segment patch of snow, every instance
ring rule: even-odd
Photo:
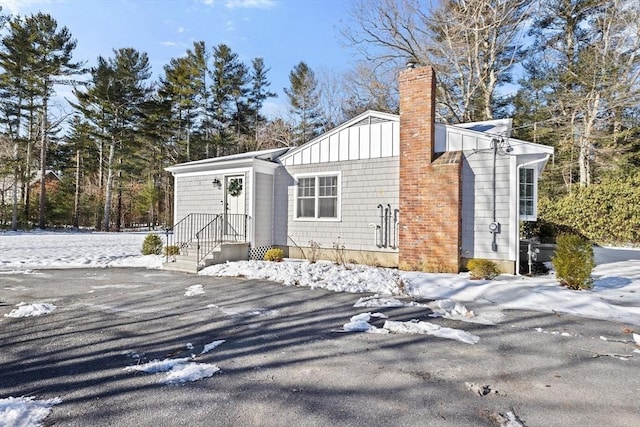
[[[359,298],[357,302],[353,305],[358,308],[363,307],[367,308],[370,307],[403,307],[407,304],[395,298],[387,297],[381,297],[377,295],[372,296]]]
[[[500,426],[503,427],[525,427],[524,423],[516,416],[514,412],[510,411],[500,415],[502,415],[502,421],[500,422]]]
[[[161,382],[167,384],[174,384],[183,383],[189,381],[196,381],[200,379],[210,377],[220,370],[216,365],[191,362],[189,358],[179,358],[175,359],[154,360],[143,364],[124,367],[124,371],[138,371],[148,373],[167,373]]]
[[[38,269],[81,268],[98,267],[128,267],[161,268],[164,257],[160,255],[141,255],[142,242],[149,232],[127,232],[117,233],[95,232],[69,232],[33,231],[31,232],[3,232],[0,241],[0,252],[3,256],[0,260],[0,270],[19,271]]]
[[[368,312],[356,315],[352,317],[349,322],[343,325],[343,330],[347,332],[356,332],[379,333],[388,333],[388,331],[384,329],[379,328],[369,323],[371,317],[383,317],[385,315],[381,313],[372,313]]]
[[[204,348],[200,354],[204,354],[214,349],[225,342],[227,340],[217,340],[215,341],[214,341],[205,345]]]
[[[640,334],[634,333],[632,333],[633,338],[636,344],[636,345],[640,345]]]
[[[474,344],[479,341],[479,337],[462,330],[444,327],[432,323],[420,321],[399,322],[387,320],[384,325],[383,328],[393,333],[408,334],[425,334],[443,338],[456,340],[468,344]]]
[[[184,295],[188,297],[204,294],[205,292],[203,286],[204,285],[196,284],[198,285],[193,285],[185,289],[187,289],[187,290]]]
[[[443,317],[449,319],[457,320],[470,323],[474,323],[488,325],[495,325],[499,323],[503,320],[504,316],[502,312],[498,310],[486,310],[478,314],[471,310],[467,309],[467,307],[460,303],[449,299],[439,299],[427,305],[433,312],[429,317]]]
[[[539,327],[538,327],[534,329],[538,332],[547,334],[563,336],[564,337],[573,337],[578,336],[568,333],[569,332],[551,331],[545,330]],[[603,338],[605,337],[601,337],[601,339]]]
[[[205,275],[231,277],[245,277],[249,279],[255,279],[268,280],[282,283],[288,286],[306,286],[312,288],[322,288],[339,292],[362,293],[366,292],[377,293],[384,295],[399,295],[399,284],[402,280],[399,270],[372,267],[361,265],[348,266],[338,265],[328,262],[283,262],[277,263],[251,260],[251,261],[228,262],[224,264],[213,265],[201,270],[198,274]]]
[[[0,400],[0,426],[7,426],[35,427],[40,425],[51,412],[51,407],[61,403],[62,399],[58,397],[56,398],[44,400],[37,400],[33,397],[9,397]]]
[[[176,384],[191,381],[191,382],[212,376],[221,369],[216,366],[217,365],[198,363],[189,363],[185,364],[180,364],[175,366],[168,372],[165,380],[163,381],[167,384]]]
[[[29,304],[22,302],[17,305],[18,308],[14,309],[9,313],[4,315],[6,317],[16,318],[29,317],[39,316],[49,314],[57,308],[55,305],[48,303],[33,303]]]

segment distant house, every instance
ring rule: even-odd
[[[13,175],[2,175],[0,178],[0,223],[8,223],[11,219],[11,213],[14,197],[14,179]],[[28,189],[30,200],[37,202],[40,190],[41,172],[39,170],[33,173],[28,185]],[[48,189],[56,188],[62,179],[52,170],[46,170],[45,175],[45,184]],[[17,199],[20,203],[23,199],[23,187],[19,184],[16,190]]]
[[[185,163],[166,168],[174,175],[174,217],[178,225],[173,232],[173,242],[192,258],[195,246],[199,255],[197,264],[203,265],[207,257],[217,259],[261,258],[266,250],[274,246],[284,248],[291,258],[342,256],[346,261],[427,271],[459,272],[470,258],[494,259],[506,272],[517,273],[519,261],[519,221],[536,219],[538,179],[554,148],[511,138],[511,119],[452,125],[435,123],[435,75],[430,67],[404,69],[399,75],[400,115],[368,111],[299,147],[267,150]],[[219,254],[220,247],[233,240],[237,252],[227,256]]]

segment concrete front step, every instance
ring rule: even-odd
[[[213,252],[198,265],[197,261],[197,257],[194,253],[171,256],[169,262],[163,262],[163,269],[174,271],[178,271],[192,273],[196,273],[200,270],[210,265],[222,263],[229,261],[248,260],[249,243],[224,243]]]

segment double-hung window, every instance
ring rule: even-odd
[[[302,176],[297,178],[298,183],[296,193],[296,219],[339,219],[339,175],[335,173],[312,176]]]
[[[519,212],[520,220],[529,221],[534,221],[537,219],[536,206],[536,188],[535,169],[531,168],[521,168],[519,174]]]

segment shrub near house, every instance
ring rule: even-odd
[[[562,235],[557,238],[557,247],[555,255],[552,259],[553,266],[556,272],[556,277],[562,285],[572,289],[589,289],[592,285],[591,273],[595,265],[593,249],[591,243],[581,237],[574,235]]]

